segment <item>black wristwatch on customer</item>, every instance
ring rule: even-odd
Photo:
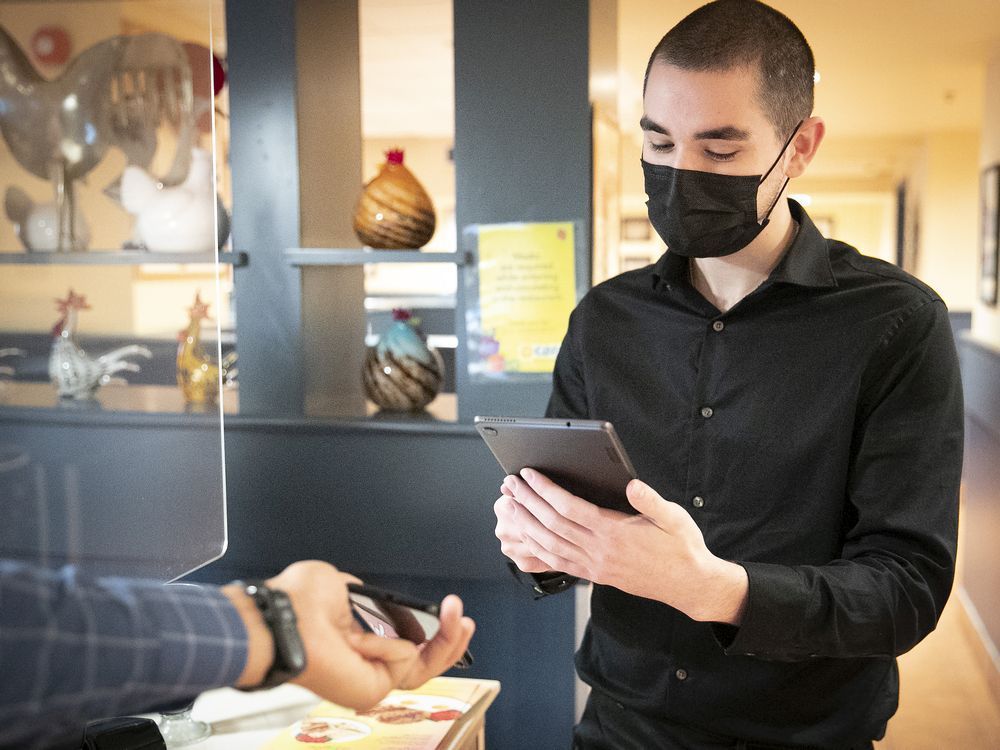
[[[237,582],[254,601],[272,635],[274,646],[274,660],[260,685],[241,689],[248,692],[276,687],[301,674],[306,665],[305,649],[297,627],[297,619],[288,595],[281,590],[270,588],[261,580],[253,580],[244,582]]]

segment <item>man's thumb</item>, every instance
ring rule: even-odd
[[[673,524],[670,510],[669,503],[652,488],[640,480],[633,478],[626,487],[627,498],[634,509],[655,522],[664,529]]]

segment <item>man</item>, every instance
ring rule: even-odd
[[[8,560],[0,561],[0,748],[80,748],[83,725],[90,719],[134,713],[187,702],[206,689],[230,685],[247,689],[291,680],[338,704],[360,709],[370,708],[395,687],[413,688],[453,666],[463,654],[475,628],[457,596],[449,596],[442,601],[439,634],[422,646],[361,632],[348,603],[346,583],[355,579],[320,561],[298,561],[270,580],[248,586],[233,584],[218,589],[209,586],[167,585],[128,579],[85,580],[73,567],[55,572]],[[300,645],[305,658],[294,653]]]
[[[718,0],[693,12],[663,37],[650,58],[644,92],[643,163],[650,220],[669,248],[654,266],[624,274],[592,289],[574,312],[554,372],[549,416],[605,419],[615,423],[640,477],[626,491],[636,516],[599,508],[562,490],[536,471],[506,478],[496,509],[502,551],[545,592],[562,590],[573,576],[593,581],[592,614],[577,659],[578,673],[593,689],[574,738],[577,748],[866,748],[882,736],[899,700],[896,658],[932,631],[950,592],[954,569],[963,421],[959,373],[946,308],[934,291],[896,268],[821,236],[801,206],[781,197],[789,179],[802,175],[824,138],[824,122],[812,115],[814,63],[807,42],[789,18],[753,0]]]

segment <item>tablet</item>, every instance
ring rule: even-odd
[[[626,485],[637,475],[610,421],[476,416],[473,423],[506,474],[518,474],[524,468],[534,468],[573,494],[603,507],[629,513],[636,513],[626,498]]]

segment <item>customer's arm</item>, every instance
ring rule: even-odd
[[[271,637],[252,601],[236,586],[224,588],[164,584],[128,579],[86,579],[72,566],[53,572],[16,562],[0,560],[0,741],[0,746],[25,746],[43,736],[56,738],[92,719],[134,713],[191,699],[206,689],[228,685],[251,686],[261,682],[274,657]],[[268,582],[290,595],[307,654],[307,668],[295,681],[329,699],[354,707],[370,707],[394,687],[412,687],[449,668],[463,654],[475,626],[461,615],[461,601],[449,596],[442,604],[442,626],[438,637],[422,647],[360,633],[350,613],[345,585],[348,578],[326,563],[312,561],[294,564]]]
[[[71,566],[53,572],[15,561],[0,561],[0,746],[32,746],[42,737],[52,737],[79,728],[88,720],[132,713],[189,699],[206,689],[235,683],[246,663],[246,630],[237,612],[216,588],[189,586],[165,586],[155,582],[118,579],[88,579]]]

